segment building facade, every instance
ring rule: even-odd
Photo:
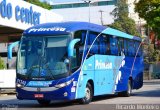
[[[84,21],[99,24],[106,25],[110,24],[114,22],[113,16],[110,15],[110,14],[113,10],[115,7],[116,0],[80,0],[76,2],[57,3],[52,4],[52,8],[53,7],[52,11],[63,16],[65,22],[66,21]]]
[[[85,21],[102,25],[108,25],[114,22],[114,18],[110,13],[114,10],[117,0],[79,0],[79,1],[77,0],[77,2],[71,2],[61,3],[63,2],[55,3],[55,2],[51,4],[53,8],[52,11],[59,14],[64,17],[64,20],[67,21]],[[141,36],[146,36],[144,25],[146,24],[145,20],[141,19],[138,15],[134,10],[135,8],[135,4],[133,3],[140,1],[138,0],[126,0],[126,1],[128,5],[129,17],[132,18],[135,22],[137,26],[138,31],[141,33]]]
[[[138,2],[140,0],[127,0],[129,12],[129,17],[133,19],[135,22],[137,26],[137,28],[141,34],[141,36],[146,37],[146,32],[145,34],[146,30],[144,26],[146,23],[146,21],[138,16],[138,13],[135,12],[135,2]]]

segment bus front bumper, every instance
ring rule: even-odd
[[[45,88],[35,88],[31,87],[29,88],[28,86],[28,90],[23,88],[18,88],[17,86],[16,90],[17,94],[16,97],[17,95],[17,99],[24,100],[22,99],[31,100],[64,100],[62,101],[74,100],[75,98],[75,92],[71,92],[71,91],[70,87],[66,87],[57,89],[52,91],[46,91],[42,90]]]

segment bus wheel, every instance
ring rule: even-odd
[[[87,85],[85,91],[85,97],[80,100],[80,103],[83,104],[88,104],[92,101],[93,95],[93,91],[92,87],[90,83],[87,83]]]
[[[120,96],[127,97],[131,96],[132,90],[132,85],[131,87],[132,83],[131,85],[131,80],[129,80],[128,83],[127,91],[122,92],[121,91]]]
[[[45,106],[49,105],[51,101],[49,100],[37,100],[40,105]]]

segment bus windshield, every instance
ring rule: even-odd
[[[45,37],[29,36],[31,37],[27,36],[28,37],[23,36],[21,42],[20,47],[18,52],[17,67],[17,76],[26,78],[24,79],[37,80],[50,80],[62,78],[68,76],[68,65],[69,64],[65,63],[65,59],[67,59],[67,45],[69,37],[69,35],[59,35],[57,36],[45,36]]]

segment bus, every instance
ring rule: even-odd
[[[138,89],[142,87],[143,83],[143,60],[142,45],[142,41],[140,37],[133,36],[112,28],[86,22],[63,22],[59,23],[50,23],[40,24],[32,27],[24,31],[21,39],[19,43],[19,49],[17,55],[16,80],[16,84],[17,98],[21,100],[25,99],[28,100],[36,100],[40,103],[38,104],[47,105],[53,100],[58,101],[64,101],[77,100],[83,104],[87,104],[91,102],[94,96],[109,94],[119,94],[125,96],[130,96],[133,89]]]

